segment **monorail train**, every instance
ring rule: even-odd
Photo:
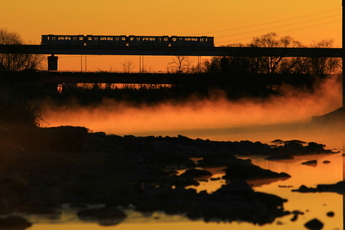
[[[127,46],[134,46],[132,47],[141,46],[168,47],[214,47],[214,37],[202,36],[136,36],[132,35],[128,36],[124,35],[114,36],[88,35],[56,35],[50,34],[48,35],[42,35],[41,44],[44,45],[53,45],[76,46],[116,46],[120,47]]]

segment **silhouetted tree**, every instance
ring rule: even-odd
[[[132,72],[133,68],[134,70],[134,65],[132,61],[127,60],[125,61],[122,63],[121,63],[123,70],[123,72],[128,73]]]
[[[0,71],[17,71],[37,69],[39,68],[41,63],[43,59],[43,55],[31,54],[0,54]],[[23,44],[21,37],[17,33],[11,32],[9,32],[5,29],[0,29],[0,44],[7,45],[19,45]]]
[[[336,72],[340,69],[341,65],[341,60],[340,58],[320,57],[307,57],[309,58],[305,58],[305,65],[309,68],[305,71],[307,71],[311,74],[331,74]],[[311,46],[311,47],[318,48],[333,48],[334,46],[334,42],[331,38],[330,40],[322,40],[318,42],[314,42]]]
[[[28,83],[12,78],[12,71],[18,71],[38,69],[43,58],[43,55],[29,54],[0,54],[0,126],[15,126],[19,127],[26,126],[38,126],[41,119],[40,111],[38,106],[29,101],[32,92],[32,86]],[[13,45],[19,45],[23,44],[20,36],[16,33],[9,32],[4,29],[0,29],[0,44]]]
[[[221,70],[221,57],[213,57],[210,59],[208,59],[203,62],[203,64],[205,67],[205,72],[210,73],[219,73]]]
[[[294,73],[294,68],[300,61],[300,57],[293,58],[289,57],[289,58],[283,57],[284,53],[280,56],[275,56],[268,54],[267,56],[261,57],[255,57],[254,59],[255,61],[251,64],[254,64],[254,73],[269,73],[271,74],[276,73]],[[302,47],[302,44],[291,37],[290,36],[286,36],[279,38],[276,33],[269,33],[259,37],[255,37],[249,45],[251,47],[270,47],[293,48]]]
[[[252,57],[230,56],[226,57],[228,61],[228,73],[233,75],[236,74],[313,74],[326,74],[335,73],[341,65],[341,59],[337,58],[321,57],[284,57],[284,52],[280,56],[276,56],[268,54],[263,57]],[[289,36],[278,37],[277,33],[269,33],[259,37],[253,38],[252,42],[246,45],[242,44],[235,44],[227,45],[230,47],[270,47],[293,48],[305,47],[300,42]],[[207,60],[203,63],[205,67],[205,72],[212,73],[217,73],[221,72],[221,61],[222,57],[212,57],[211,59]],[[333,48],[333,40],[322,40],[322,41],[312,44],[311,47],[318,48]]]
[[[192,67],[192,63],[193,63],[188,56],[176,56],[173,60],[173,61],[168,63],[168,72],[183,73],[188,73],[191,71]]]

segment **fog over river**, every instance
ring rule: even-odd
[[[155,105],[134,105],[105,98],[100,105],[83,107],[72,102],[66,106],[56,106],[47,100],[42,113],[44,120],[41,125],[45,127],[67,125],[87,127],[91,132],[103,132],[107,134],[145,136],[172,136],[182,135],[194,139],[198,138],[219,141],[239,141],[243,140],[256,141],[269,144],[275,139],[288,140],[299,140],[324,144],[326,149],[331,149],[340,153],[328,155],[297,156],[294,160],[268,161],[258,157],[251,157],[253,163],[263,168],[278,172],[285,172],[291,175],[289,179],[272,182],[263,181],[253,185],[254,190],[276,195],[289,200],[283,207],[290,211],[298,210],[304,213],[295,221],[289,216],[277,219],[271,224],[261,226],[245,223],[206,223],[202,221],[191,221],[181,216],[170,216],[157,212],[148,217],[133,211],[127,211],[128,218],[117,226],[107,229],[189,229],[193,228],[204,229],[250,229],[305,229],[304,223],[314,218],[321,220],[325,225],[325,229],[343,229],[343,195],[332,193],[299,193],[290,191],[298,188],[303,184],[309,187],[314,187],[318,184],[325,183],[334,183],[343,180],[343,159],[342,154],[344,135],[340,126],[316,125],[312,122],[312,117],[326,114],[341,107],[341,86],[336,78],[330,78],[324,83],[319,85],[314,93],[306,93],[301,90],[297,91],[285,86],[283,94],[264,99],[241,99],[234,101],[227,100],[221,92],[214,92],[213,97],[205,101],[192,96],[188,101],[159,103]],[[32,227],[33,230],[50,229],[104,229],[98,225],[89,223],[82,223],[65,212],[65,218],[73,221],[51,225],[51,220],[40,221]],[[213,182],[201,183],[199,187],[192,187],[198,190],[214,191],[226,182],[222,180]],[[319,164],[310,166],[300,164],[308,160],[317,160]],[[213,177],[220,176],[224,173],[220,170],[213,172]],[[331,211],[335,213],[334,217],[330,217],[325,214]],[[326,165],[325,161],[331,162]]]

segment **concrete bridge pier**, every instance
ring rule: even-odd
[[[53,53],[51,56],[48,56],[48,71],[57,71],[58,69],[58,58],[56,55],[55,57]]]

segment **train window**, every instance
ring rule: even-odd
[[[185,40],[187,42],[197,42],[198,40],[198,38],[192,37],[186,37]]]
[[[71,40],[71,37],[63,36],[60,36],[56,38],[58,39],[56,40],[65,41]]]
[[[80,36],[79,35],[79,40],[82,41],[84,40],[84,37]]]
[[[142,41],[146,41],[153,42],[157,39],[154,37],[144,37],[143,36]]]

